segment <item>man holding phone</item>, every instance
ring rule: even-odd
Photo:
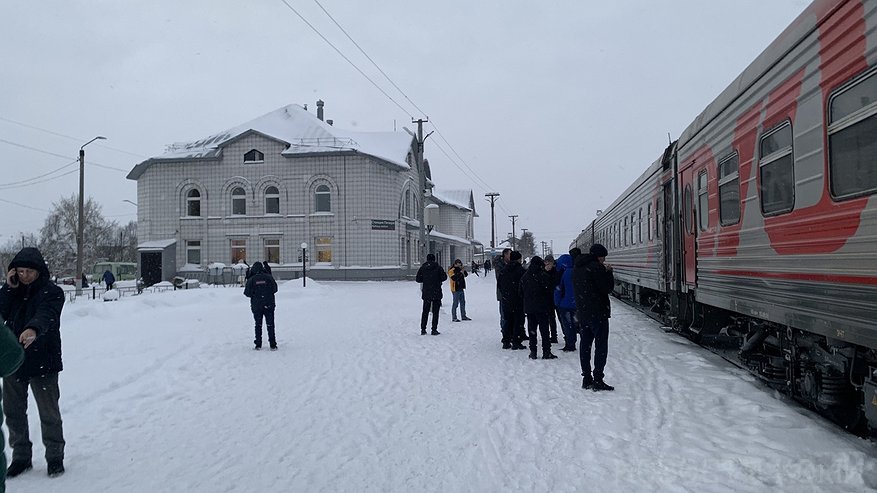
[[[0,290],[0,315],[5,321],[6,329],[0,326],[0,330],[11,330],[24,349],[25,359],[19,369],[12,375],[3,379],[2,404],[9,431],[9,442],[12,449],[12,461],[7,470],[7,477],[14,477],[32,468],[32,443],[29,437],[27,412],[28,386],[32,390],[39,411],[48,475],[53,478],[64,473],[63,461],[65,444],[59,405],[58,373],[63,369],[61,354],[60,318],[65,299],[63,291],[51,282],[48,268],[39,250],[35,248],[23,248],[13,259],[6,274],[6,281]]]

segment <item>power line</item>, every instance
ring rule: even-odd
[[[34,207],[28,205],[15,202],[0,198],[0,202],[8,203],[14,205],[42,212],[47,212],[47,213],[51,212],[51,211]]]
[[[27,128],[36,130],[67,139],[78,142],[81,142],[87,139],[76,137],[63,134],[25,123],[0,116],[0,120],[15,124]],[[97,144],[99,147],[108,149],[133,156],[142,158],[148,156],[145,156],[109,146]]]
[[[332,43],[317,29],[309,22],[294,8],[285,0],[280,0],[292,11],[309,27],[328,44],[344,59],[376,88],[398,107],[401,110],[413,119],[413,116],[374,81],[370,78]]]
[[[3,139],[0,139],[0,143],[1,142],[18,147],[33,151],[66,159],[69,159],[69,156],[59,154],[33,147],[22,144],[17,143]],[[125,173],[129,171],[124,169],[114,167],[107,165],[102,164],[92,161],[87,161],[87,163],[97,167],[108,169]],[[78,160],[74,162],[78,163]]]
[[[0,186],[0,190],[5,190],[22,188],[41,184],[67,176],[77,172],[76,168],[65,173],[55,176],[36,181],[32,181],[27,183],[11,186]]]
[[[36,180],[48,176],[78,163],[78,161],[74,161],[61,167],[44,174],[33,177],[28,179],[22,180],[16,182],[4,183],[0,183],[0,189],[13,187],[18,185],[22,185],[28,182]]]

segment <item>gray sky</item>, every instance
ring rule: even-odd
[[[364,78],[280,0],[225,1],[191,0],[34,2],[15,0],[0,4],[0,61],[0,244],[22,232],[38,232],[53,202],[78,190],[78,167],[74,164],[47,178],[72,170],[72,174],[31,186],[9,185],[59,169],[77,160],[79,146],[99,134],[109,138],[87,146],[86,193],[102,204],[104,215],[121,223],[136,219],[136,209],[122,200],[136,201],[136,184],[124,177],[137,162],[163,152],[166,144],[197,139],[237,125],[290,103],[306,104],[313,112],[317,98],[326,101],[326,116],[339,127],[373,132],[412,127],[411,117],[428,116],[440,132],[427,139],[426,151],[438,189],[472,188],[476,196],[476,238],[489,245],[491,208],[482,195],[489,190],[502,194],[497,202],[497,242],[511,231],[510,214],[518,214],[517,229],[526,228],[561,252],[599,208],[604,208],[662,153],[670,135],[674,138],[810,3],[805,0],[679,0],[660,2],[642,0],[529,2],[508,0],[439,2],[323,0],[319,2],[408,97],[394,89],[312,0],[286,1],[405,109],[401,109]]]

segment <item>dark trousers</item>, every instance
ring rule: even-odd
[[[511,303],[502,303],[504,324],[502,334],[502,343],[518,343],[526,339],[520,335],[524,330],[524,315],[522,311],[515,309]]]
[[[555,308],[553,305],[547,315],[547,318],[550,332],[550,336],[552,340],[557,340],[557,320],[555,314]]]
[[[430,312],[432,312],[432,323],[431,328],[433,331],[437,331],[439,316],[439,309],[441,305],[441,300],[423,300],[423,303],[421,319],[421,330],[425,331]]]
[[[578,325],[575,320],[575,310],[571,309],[559,308],[557,310],[564,339],[564,347],[568,349],[575,349],[578,331]]]
[[[580,359],[583,377],[593,374],[594,380],[602,380],[604,376],[604,370],[607,359],[608,349],[609,323],[608,318],[598,317],[585,317],[583,313],[579,312],[578,315],[582,338],[579,350],[580,354]],[[592,343],[594,347],[594,367],[592,373],[590,364]]]
[[[549,314],[545,312],[539,312],[535,313],[530,313],[526,315],[529,341],[529,348],[532,353],[535,353],[537,349],[537,329],[540,334],[542,339],[542,348],[544,353],[549,353],[551,348],[549,336]]]
[[[9,443],[12,449],[12,460],[32,460],[32,443],[29,438],[29,428],[27,415],[28,393],[28,386],[30,386],[36,402],[40,419],[42,440],[45,448],[46,461],[63,460],[65,443],[59,404],[60,395],[57,372],[43,377],[32,377],[29,382],[19,382],[14,376],[3,378],[2,403],[9,434]]]
[[[262,340],[262,321],[264,316],[270,345],[276,345],[275,330],[275,322],[274,317],[275,305],[252,305],[251,308],[255,322],[255,338],[254,343],[259,346],[261,346]]]

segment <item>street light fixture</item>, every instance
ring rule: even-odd
[[[77,250],[76,271],[74,277],[76,296],[81,295],[82,290],[83,256],[84,230],[84,181],[85,147],[96,140],[106,140],[106,137],[98,136],[83,144],[80,148],[79,155],[80,172],[79,177],[78,223],[77,226]]]
[[[306,287],[306,262],[307,258],[306,256],[306,252],[308,245],[305,241],[300,244],[302,251],[302,271],[303,287]]]
[[[136,207],[138,207],[138,204],[132,201],[127,199],[123,199],[122,201],[134,205]]]

